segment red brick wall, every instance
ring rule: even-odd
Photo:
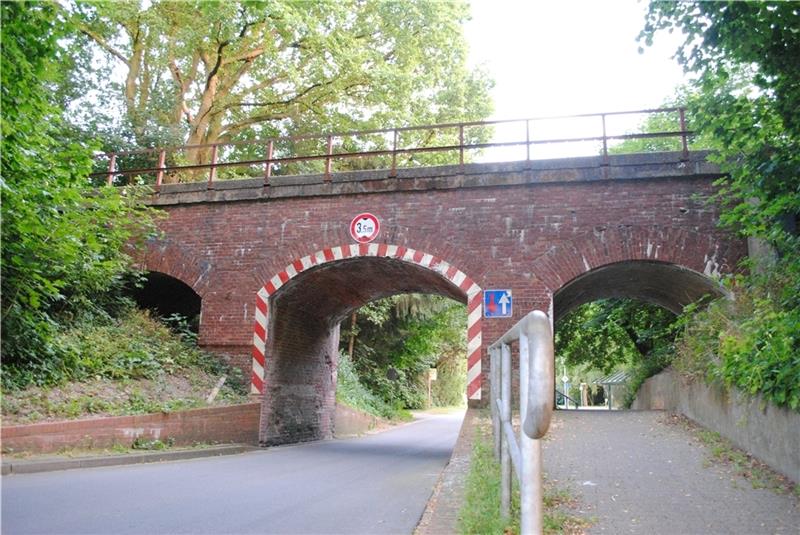
[[[613,262],[653,258],[651,250],[658,251],[657,261],[673,263],[703,274],[711,257],[716,271],[730,271],[744,254],[744,243],[731,240],[716,228],[717,210],[705,202],[713,192],[713,176],[691,175],[678,177],[607,180],[598,172],[598,179],[571,181],[548,175],[552,181],[518,185],[439,189],[435,186],[407,190],[335,195],[302,195],[227,202],[195,202],[163,206],[170,216],[161,223],[165,239],[152,245],[142,263],[147,267],[178,277],[203,296],[200,343],[232,356],[246,368],[253,337],[255,293],[272,277],[296,259],[326,248],[353,243],[347,231],[351,218],[366,210],[378,216],[382,226],[376,242],[412,248],[439,257],[462,271],[484,289],[513,288],[515,317],[509,320],[483,320],[483,374],[489,369],[485,347],[527,312],[536,308],[548,310],[552,294],[576,275]],[[271,305],[264,407],[261,441],[273,443],[284,439],[270,436],[270,429],[284,428],[302,439],[330,437],[331,400],[335,362],[322,369],[319,364],[331,360],[333,329],[351,307],[405,288],[441,292],[439,288],[420,275],[392,276],[391,264],[354,261],[333,272],[298,277],[288,284],[287,295],[304,283],[307,288],[281,309]],[[361,292],[356,288],[336,292],[347,280],[347,272],[356,279],[378,281]],[[324,322],[314,315],[320,309],[328,312]],[[284,287],[272,298],[279,306]]]
[[[175,445],[191,445],[197,443],[233,443],[256,444],[258,440],[258,425],[260,406],[259,402],[233,406],[191,410],[165,414],[153,414],[52,422],[2,427],[2,452],[12,452],[53,453],[65,448],[105,448],[117,444],[129,446],[137,439],[166,441],[172,439]]]

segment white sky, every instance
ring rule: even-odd
[[[653,47],[645,48],[644,54],[639,54],[636,37],[643,26],[647,3],[634,0],[472,0],[472,19],[466,26],[471,65],[483,64],[488,68],[496,83],[493,93],[495,104],[494,118],[500,119],[630,110],[659,106],[683,80],[682,68],[671,57],[679,43],[676,37],[660,33]]]
[[[682,69],[672,57],[679,43],[679,37],[660,32],[653,47],[645,47],[644,54],[639,54],[636,38],[643,27],[647,1],[629,0],[471,0],[472,18],[465,27],[470,49],[469,61],[472,66],[484,65],[496,83],[492,93],[495,109],[491,119],[510,119],[658,108],[684,80]],[[573,137],[577,135],[600,135],[599,119],[578,124],[576,120],[545,123],[538,130],[542,138]],[[540,147],[545,157],[578,155],[586,150],[596,155],[596,148],[561,145]],[[635,130],[643,116],[610,119],[609,134]],[[518,125],[515,133],[497,130],[493,141],[518,140],[523,125]],[[514,156],[493,151],[479,160],[515,160]]]

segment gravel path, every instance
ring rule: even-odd
[[[595,520],[589,533],[694,534],[738,534],[749,535],[765,533],[800,534],[800,505],[796,497],[764,489],[754,489],[749,481],[734,474],[729,467],[708,462],[708,450],[683,427],[668,423],[668,415],[661,412],[626,411],[557,411],[544,446],[544,465],[549,478],[559,480],[559,485],[571,488],[581,504],[580,516]]]

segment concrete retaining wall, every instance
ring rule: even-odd
[[[197,443],[232,443],[257,444],[261,403],[257,402],[231,406],[191,410],[178,412],[40,423],[3,427],[1,431],[3,452],[53,453],[66,448],[106,448],[117,444],[129,446],[137,439],[166,441],[171,439],[175,445],[189,445]]]
[[[684,383],[675,371],[667,370],[647,380],[642,386],[632,406],[633,409],[661,409],[681,413],[704,427],[717,432],[736,445],[796,482],[800,482],[800,413],[777,407],[759,398],[750,398],[732,389],[728,390],[718,386],[710,386],[701,382]]]
[[[360,411],[337,402],[334,420],[334,437],[339,438],[361,435],[373,429],[379,424],[380,420],[375,416]]]

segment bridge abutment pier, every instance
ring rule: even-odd
[[[262,411],[259,438],[260,445],[269,446],[333,438],[334,429],[339,339],[339,326],[331,327],[325,324],[305,321],[290,313],[286,317],[275,320],[276,333],[280,333],[267,355],[265,370],[265,383],[267,387],[262,402]]]

